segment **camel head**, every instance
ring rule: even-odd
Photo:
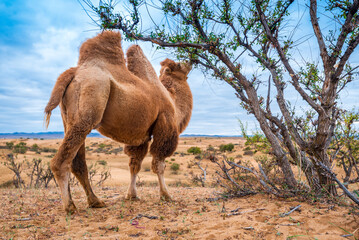
[[[187,76],[191,70],[192,69],[192,65],[188,62],[185,62],[177,63],[174,61],[167,58],[163,61],[161,63],[160,78],[163,77],[167,76],[171,78],[171,79],[184,80],[186,81],[188,77]]]

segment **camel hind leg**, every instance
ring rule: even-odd
[[[138,172],[140,171],[142,162],[148,151],[148,141],[146,141],[146,142],[138,146],[132,146],[126,145],[125,148],[125,152],[130,158],[129,166],[130,168],[131,177],[131,181],[125,198],[128,200],[134,199],[138,199],[137,195],[136,184],[136,180]]]
[[[88,204],[90,208],[98,208],[105,207],[105,203],[103,201],[99,200],[97,196],[94,193],[91,187],[88,174],[88,169],[86,164],[85,155],[85,144],[84,142],[81,146],[72,162],[71,166],[71,170],[72,172],[76,177],[82,186],[87,196],[87,198]]]
[[[85,140],[86,136],[92,129],[88,127],[84,129],[78,128],[77,127],[73,128],[72,127],[67,130],[63,141],[58,151],[54,157],[51,161],[51,169],[59,186],[61,193],[64,209],[68,213],[72,213],[76,211],[76,208],[72,200],[71,195],[69,183],[71,162],[75,157],[80,147]]]
[[[88,182],[87,168],[85,161],[85,154],[82,155],[84,148],[80,150],[85,141],[86,137],[91,131],[96,126],[100,123],[105,110],[110,90],[110,84],[105,82],[100,84],[96,84],[90,79],[80,86],[72,86],[70,85],[64,98],[62,101],[69,104],[65,107],[63,104],[63,117],[65,129],[65,136],[58,151],[51,162],[51,168],[54,174],[56,180],[60,188],[64,209],[68,213],[75,212],[76,208],[71,198],[69,183],[70,171],[72,170],[82,183],[85,189],[89,190],[90,199],[91,203],[96,202],[96,198],[91,193],[92,191]],[[81,89],[79,93],[75,89]]]
[[[152,168],[153,172],[157,174],[159,182],[160,188],[160,195],[161,199],[168,201],[172,199],[167,189],[164,178],[165,162],[165,158],[171,156],[176,149],[178,142],[178,138],[179,136],[175,121],[173,117],[169,115],[162,114],[158,118],[155,126],[153,130],[153,142],[151,146],[150,151],[153,157],[152,164]]]

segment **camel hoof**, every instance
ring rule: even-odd
[[[65,206],[65,212],[68,214],[66,215],[71,215],[77,212],[77,209],[75,205],[73,204],[75,203],[73,203],[69,204],[66,208]]]
[[[140,198],[136,196],[126,195],[125,200],[138,201],[140,200]]]
[[[170,195],[161,195],[160,199],[163,201],[169,202],[173,201]]]
[[[104,201],[102,201],[98,199],[97,200],[91,203],[89,203],[89,208],[101,208],[106,207],[106,203],[105,205]]]

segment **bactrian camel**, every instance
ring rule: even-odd
[[[57,153],[51,161],[51,167],[60,189],[64,208],[67,213],[77,211],[72,199],[69,184],[70,171],[76,176],[84,189],[90,207],[104,207],[105,203],[94,194],[90,185],[85,157],[85,138],[93,129],[114,140],[125,144],[125,152],[130,158],[129,164],[131,175],[131,181],[127,192],[126,199],[132,199],[137,198],[136,187],[136,178],[141,166],[142,161],[147,153],[151,139],[150,152],[152,156],[152,171],[158,175],[160,191],[160,197],[165,200],[171,199],[164,181],[165,158],[171,156],[177,147],[179,135],[187,126],[191,115],[192,107],[192,95],[187,80],[187,76],[191,69],[190,63],[176,63],[168,58],[161,63],[160,77],[158,78],[151,64],[137,45],[131,46],[126,53],[127,67],[122,49],[120,32],[105,31],[81,44],[78,66],[67,70],[59,76],[53,90],[48,104],[45,109],[46,119],[46,126],[48,126],[52,110],[59,104],[63,121],[65,135]]]

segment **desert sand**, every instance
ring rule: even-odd
[[[253,161],[253,156],[243,155],[244,140],[239,138],[182,138],[175,155],[167,159],[166,178],[173,201],[169,202],[160,201],[156,175],[150,171],[151,155],[146,156],[139,175],[138,192],[140,200],[136,201],[124,200],[130,176],[128,168],[128,158],[121,150],[117,154],[108,152],[112,149],[120,149],[123,145],[106,138],[90,138],[86,140],[88,164],[103,160],[107,161],[112,177],[102,186],[93,187],[95,192],[108,205],[104,209],[88,209],[84,191],[78,186],[72,186],[73,198],[79,212],[71,216],[66,216],[63,210],[58,189],[54,185],[47,189],[17,189],[5,186],[12,178],[12,172],[4,166],[0,164],[0,202],[0,239],[355,239],[359,238],[359,212],[350,207],[312,201],[300,202],[295,199],[280,199],[267,194],[259,194],[238,198],[224,199],[218,198],[223,190],[219,186],[213,185],[202,187],[197,186],[191,181],[192,175],[201,174],[201,170],[193,163],[195,155],[186,154],[189,147],[197,146],[204,150],[210,145],[217,147],[221,144],[234,143],[236,148],[227,156],[235,158],[240,156],[244,160]],[[48,140],[32,139],[12,140],[0,138],[0,146],[5,146],[6,142],[13,141],[17,143],[23,140],[29,147],[36,143],[41,147],[58,148],[61,139]],[[40,158],[47,162],[53,155],[48,152],[36,153],[28,150],[26,154],[17,154],[17,160]],[[201,165],[207,167],[208,181],[215,178],[216,165],[203,159]],[[280,215],[299,205],[302,207],[287,216]],[[0,156],[2,160],[11,150],[0,148]],[[175,162],[181,166],[175,174],[169,167]],[[109,151],[95,152],[100,146],[105,146]]]

